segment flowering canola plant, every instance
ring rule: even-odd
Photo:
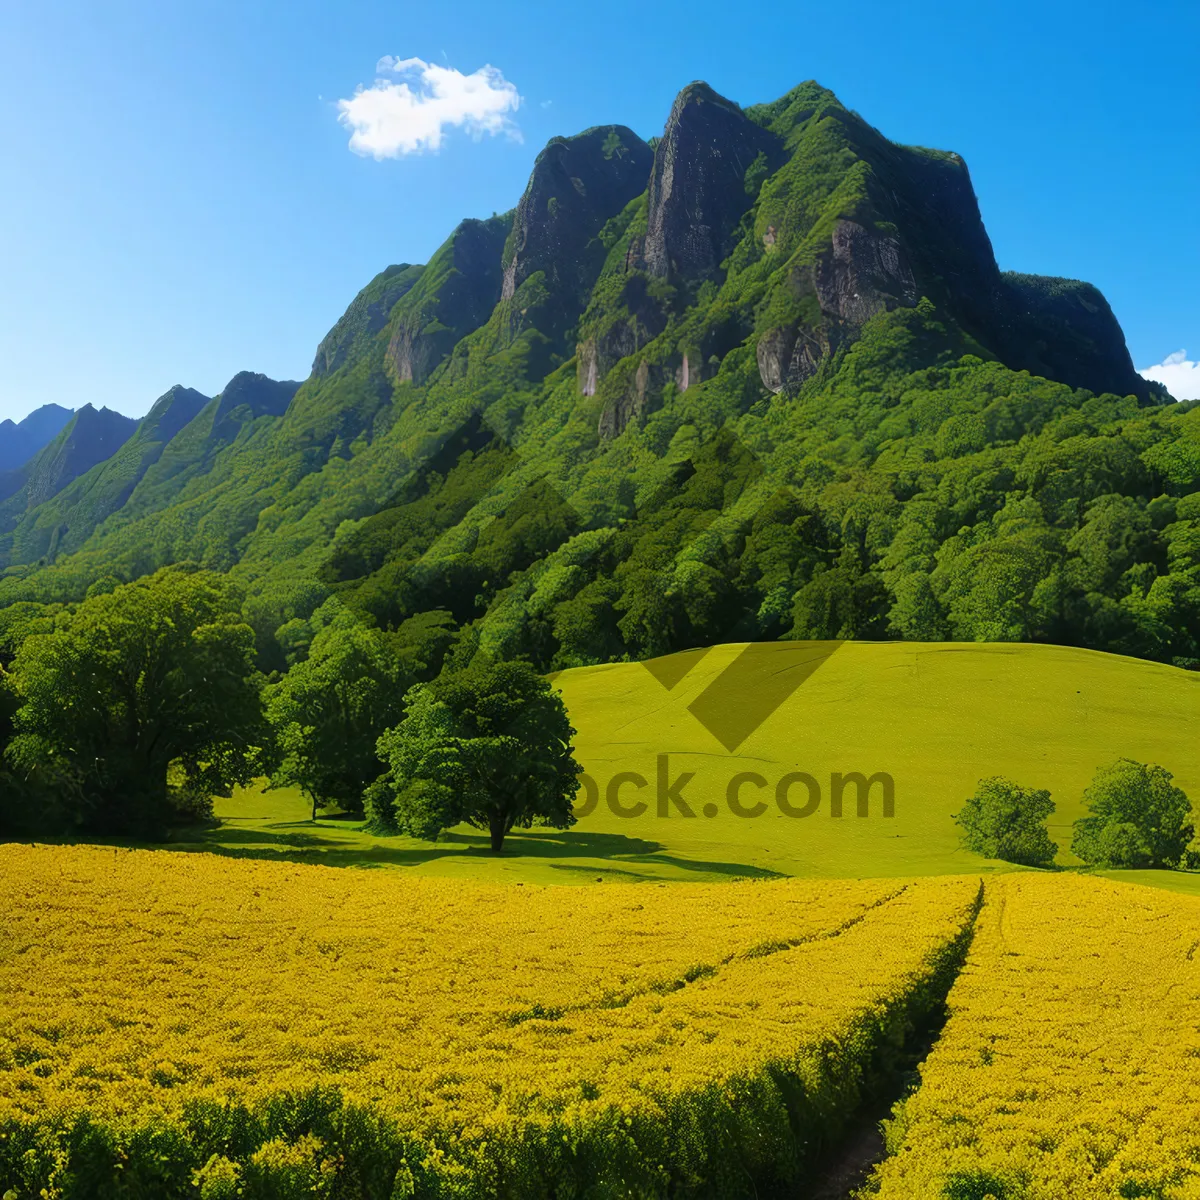
[[[1200,903],[1190,897],[1073,875],[1014,874],[991,880],[967,963],[949,995],[950,1018],[921,1072],[920,1085],[887,1128],[890,1156],[877,1171],[878,1199],[1047,1200],[1136,1197],[1182,1200],[1200,1195]]]
[[[150,1194],[161,1196],[565,1195],[586,1185],[592,1195],[743,1194],[746,1177],[794,1183],[815,1151],[848,1121],[876,1069],[944,994],[960,961],[981,894],[978,879],[822,881],[576,888],[491,885],[149,851],[0,846],[0,1195],[63,1197]]]

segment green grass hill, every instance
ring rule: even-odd
[[[366,835],[355,822],[307,819],[308,802],[295,791],[243,792],[217,805],[225,823],[191,846],[239,855],[281,855],[334,865],[390,867],[428,873],[535,882],[712,880],[773,874],[830,877],[906,876],[1007,869],[959,849],[952,817],[983,774],[1003,774],[1051,791],[1058,807],[1051,830],[1065,852],[1084,788],[1097,768],[1123,755],[1167,766],[1191,797],[1200,803],[1200,762],[1190,750],[1200,718],[1200,674],[1086,650],[1028,644],[762,643],[727,676],[746,646],[725,645],[664,659],[569,670],[556,677],[577,730],[577,755],[601,790],[599,805],[570,831],[514,831],[499,859],[487,853],[485,835],[463,828],[436,844]],[[847,790],[842,818],[830,816],[829,781],[833,771],[891,774],[895,784],[894,817],[883,817],[878,785],[872,793],[869,817],[858,817],[854,789]],[[822,786],[821,804],[809,818],[785,817],[774,809],[774,787],[789,772],[809,772]],[[741,771],[767,779],[768,812],[753,818],[733,816],[726,805],[727,782]],[[657,816],[657,759],[668,755],[669,783],[692,771],[681,793],[696,816]],[[623,785],[618,798],[626,806],[647,799],[647,812],[631,819],[612,815],[602,793],[620,772],[639,774],[648,786]],[[724,717],[751,709],[764,719],[733,752],[693,714],[727,735]],[[740,797],[746,807],[759,800],[757,788],[747,783]],[[1165,873],[1137,872],[1134,877],[1157,884]],[[808,796],[801,786],[788,795],[799,806]],[[1196,876],[1180,875],[1173,884],[1189,889]],[[763,717],[765,706],[779,696],[779,706]]]

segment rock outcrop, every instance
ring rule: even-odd
[[[778,137],[752,122],[736,104],[723,98],[705,84],[694,82],[680,92],[674,103],[663,136],[655,150],[649,193],[647,232],[640,253],[650,275],[691,283],[713,276],[731,249],[740,219],[754,200],[747,183],[747,172],[761,153],[773,167],[783,155]]]
[[[628,385],[619,393],[608,401],[601,413],[598,424],[598,434],[601,440],[609,440],[619,435],[630,423],[639,419],[647,410],[652,392],[661,388],[663,383],[661,369],[643,359],[638,364]]]
[[[792,283],[797,294],[814,297],[820,319],[773,328],[760,335],[756,350],[761,381],[774,394],[799,385],[817,372],[820,362],[841,344],[852,339],[869,318],[900,305],[912,306],[919,300],[913,270],[898,239],[849,220],[839,220],[834,228],[829,248]]]
[[[800,325],[775,327],[761,335],[756,346],[756,354],[761,382],[768,390],[777,394],[787,389],[797,387],[817,373],[820,362],[833,350],[828,328],[813,331]]]
[[[643,348],[666,328],[667,317],[661,306],[648,295],[645,274],[638,273],[631,276],[622,290],[618,313],[607,315],[607,319],[576,348],[578,387],[584,396],[594,395],[600,383],[617,362]]]
[[[614,125],[592,128],[572,138],[554,138],[538,156],[527,187],[518,206],[505,254],[501,299],[511,299],[524,282],[537,272],[543,272],[553,305],[570,320],[581,312],[604,262],[605,248],[597,238],[602,227],[644,191],[655,155],[641,138],[624,126]]]
[[[503,277],[501,263],[505,241],[511,227],[511,215],[484,220],[464,220],[430,261],[420,281],[399,301],[392,312],[386,357],[398,381],[422,385],[460,339],[483,325],[500,299]]]

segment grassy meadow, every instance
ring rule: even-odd
[[[1068,865],[1071,824],[1081,813],[1082,794],[1097,768],[1123,756],[1165,765],[1188,794],[1200,801],[1200,757],[1194,753],[1194,732],[1200,725],[1200,674],[1138,660],[1078,649],[1035,645],[780,642],[762,645],[746,676],[715,688],[716,721],[701,707],[710,724],[720,729],[720,709],[753,707],[763,690],[784,696],[789,672],[804,679],[732,752],[689,709],[745,649],[730,644],[643,664],[618,664],[565,671],[556,677],[577,731],[576,753],[600,793],[595,809],[570,830],[514,830],[499,859],[489,853],[485,833],[461,826],[434,845],[402,837],[372,837],[351,821],[323,818],[312,824],[308,802],[296,790],[243,790],[217,804],[222,827],[189,839],[192,846],[231,854],[274,855],[335,865],[393,867],[419,874],[544,883],[611,881],[712,881],[740,877],[893,877],[1011,869],[961,850],[952,818],[983,775],[1000,774],[1050,790],[1058,808],[1049,825]],[[857,817],[853,789],[847,792],[842,818],[830,816],[829,780],[833,771],[886,772],[896,781],[894,817],[882,817],[878,787],[872,792],[869,818]],[[774,788],[783,774],[806,771],[823,785],[820,807],[808,818],[785,817],[774,807]],[[671,783],[686,771],[695,774],[680,793],[695,816],[658,816],[656,762],[665,753]],[[769,784],[761,793],[747,784],[740,794],[744,806],[766,797],[769,809],[756,819],[734,816],[726,801],[727,782],[738,772],[756,772]],[[616,817],[604,801],[608,783],[622,771],[642,776],[647,787],[626,783],[617,794],[622,805],[649,804],[640,817]],[[1115,873],[1188,891],[1199,877],[1164,872]]]

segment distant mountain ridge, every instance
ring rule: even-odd
[[[84,452],[77,452],[70,468],[57,473],[32,471],[29,483],[12,499],[0,505],[0,552],[27,562],[76,549],[109,517],[121,511],[137,487],[159,463],[170,444],[174,451],[165,465],[168,479],[173,481],[237,437],[244,426],[263,416],[281,416],[300,384],[270,380],[262,374],[241,371],[215,399],[178,384],[158,399],[144,419],[115,428],[110,414],[100,422],[90,419],[73,436],[74,441],[86,443]],[[55,489],[41,501],[33,501],[39,490]],[[103,453],[123,434],[115,450]]]
[[[47,404],[33,411],[20,421],[15,423],[10,419],[0,420],[0,473],[16,469],[21,466],[54,438],[72,417],[74,411],[55,404]]]
[[[34,508],[55,495],[70,482],[117,451],[134,432],[139,422],[105,407],[97,410],[89,403],[75,412],[56,437],[20,468],[0,476],[0,520],[13,511]]]

